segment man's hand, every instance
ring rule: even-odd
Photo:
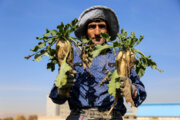
[[[69,71],[65,74],[67,74],[67,81],[66,85],[62,86],[64,87],[58,88],[58,94],[60,97],[64,97],[69,98],[70,96],[70,92],[71,88],[74,84],[75,80],[75,74],[78,73],[74,70],[70,71]]]
[[[70,96],[70,89],[72,88],[58,88],[58,95],[63,98],[69,98]]]
[[[135,85],[133,85],[131,81],[128,77],[120,76],[120,96],[126,97],[125,98],[127,103],[130,102],[132,107],[133,105],[134,107],[134,100],[133,102],[132,98],[136,97],[136,89]]]

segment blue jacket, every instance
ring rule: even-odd
[[[81,58],[79,57],[80,51],[78,48],[74,47],[73,51],[74,57],[74,68],[77,72],[76,76],[75,77],[76,81],[70,92],[70,98],[60,98],[58,95],[57,91],[57,87],[54,85],[50,93],[50,97],[54,103],[61,104],[62,104],[67,100],[68,100],[70,107],[71,110],[96,107],[102,110],[109,110],[111,107],[115,98],[108,93],[108,81],[104,83],[104,85],[100,87],[101,86],[99,86],[101,82],[105,77],[107,75],[106,71],[108,70],[112,72],[115,70],[115,57],[113,51],[111,50],[106,54],[105,55],[101,55],[93,59],[90,69],[87,68],[86,71],[83,69],[82,62]],[[132,99],[134,102],[136,107],[140,105],[145,99],[146,98],[146,94],[144,86],[142,82],[141,82],[134,69],[132,69],[130,76],[131,81],[132,79],[132,84],[136,85],[137,91],[137,97]],[[123,103],[123,98],[120,98],[117,103],[114,109],[120,111],[123,116],[126,112],[126,109]]]

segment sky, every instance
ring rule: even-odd
[[[45,68],[49,58],[43,58],[43,61],[37,62],[31,60],[33,59],[27,60],[23,57],[33,53],[29,50],[34,47],[38,42],[35,37],[42,37],[48,27],[49,30],[56,29],[56,27],[60,22],[69,23],[76,17],[77,19],[81,13],[86,9],[92,6],[99,5],[103,5],[112,8],[115,12],[118,18],[120,25],[120,29],[125,29],[128,33],[135,32],[137,37],[144,34],[144,38],[137,48],[147,55],[151,55],[152,58],[157,64],[160,69],[164,70],[164,74],[150,68],[147,69],[145,74],[141,79],[145,86],[147,93],[147,98],[144,103],[180,103],[180,96],[178,92],[180,91],[180,69],[179,71],[180,63],[180,21],[180,0],[99,0],[26,0],[0,0],[0,76],[0,117],[17,114],[24,114],[28,115],[32,114],[45,115],[46,109],[46,98],[52,87],[58,72],[57,69],[53,72]]]

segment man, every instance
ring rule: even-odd
[[[126,109],[123,103],[123,99],[122,97],[118,99],[117,103],[112,112],[108,116],[107,112],[111,107],[115,98],[108,93],[108,81],[105,82],[103,86],[100,86],[101,81],[104,79],[107,74],[107,70],[113,72],[115,69],[115,59],[113,51],[110,49],[106,55],[101,55],[97,57],[93,60],[90,68],[83,69],[82,62],[81,58],[79,57],[80,53],[78,48],[74,47],[73,49],[74,59],[73,64],[74,62],[74,69],[78,72],[75,76],[76,81],[73,87],[69,89],[64,89],[70,91],[70,97],[68,97],[64,94],[63,89],[59,89],[54,85],[51,91],[50,96],[53,102],[59,104],[63,104],[67,99],[71,110],[71,113],[67,119],[68,120],[90,120],[88,119],[95,120],[122,120],[122,116],[126,113]],[[94,6],[84,11],[80,16],[78,22],[79,28],[75,31],[75,35],[79,38],[81,38],[85,36],[95,44],[106,44],[105,40],[99,36],[102,33],[107,33],[111,36],[111,40],[115,40],[119,29],[119,24],[116,16],[113,10],[109,8],[102,6]],[[132,69],[131,73],[129,78],[121,77],[122,85],[127,79],[129,82],[133,100],[136,107],[140,105],[144,101],[146,97],[146,93],[143,85],[136,73],[134,69]],[[120,93],[123,97],[123,88],[126,86],[121,86],[121,93]]]

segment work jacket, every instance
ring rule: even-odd
[[[115,58],[114,53],[112,49],[111,50],[110,48],[108,53],[104,55],[101,55],[93,59],[90,69],[87,67],[85,71],[83,68],[82,61],[80,57],[80,49],[74,46],[73,50],[74,58],[74,69],[78,72],[75,76],[76,81],[75,82],[74,86],[71,88],[70,93],[70,98],[65,98],[59,97],[57,90],[58,88],[54,85],[51,91],[49,96],[52,100],[53,102],[59,104],[63,104],[67,99],[71,110],[78,110],[90,108],[97,108],[100,110],[109,110],[114,102],[115,98],[108,93],[108,85],[109,81],[106,81],[103,86],[100,86],[101,81],[106,77],[107,73],[107,71],[113,72],[115,69]],[[146,92],[143,84],[140,80],[140,79],[133,68],[129,77],[132,81],[132,84],[136,86],[137,90],[137,95],[133,100],[135,104],[136,108],[138,106],[145,100],[146,96]],[[117,110],[121,112],[121,115],[124,115],[126,112],[126,108],[123,102],[123,98],[119,98],[114,110]]]

